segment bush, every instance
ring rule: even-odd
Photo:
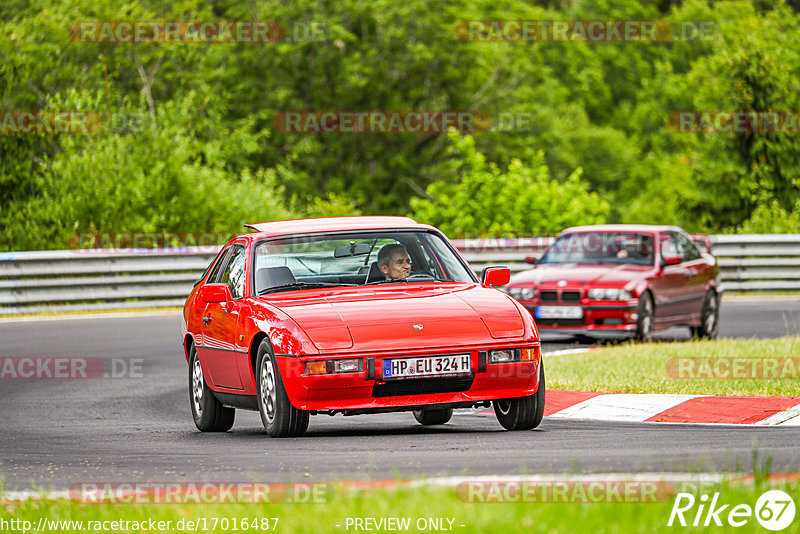
[[[450,150],[451,162],[460,178],[457,182],[435,182],[426,187],[426,197],[416,197],[411,200],[412,216],[419,221],[434,225],[452,236],[468,234],[502,234],[511,233],[534,234],[555,233],[568,226],[601,223],[605,221],[610,209],[608,202],[591,192],[581,178],[581,168],[576,169],[562,182],[551,179],[549,168],[543,163],[544,157],[540,152],[539,159],[532,167],[514,158],[504,171],[493,163],[487,163],[483,154],[477,151],[472,137],[450,134],[453,145]]]

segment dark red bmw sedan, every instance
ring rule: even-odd
[[[273,222],[249,225],[254,231],[234,238],[222,249],[190,293],[184,308],[183,349],[189,368],[190,403],[195,423],[201,431],[226,431],[232,427],[236,409],[258,410],[269,436],[298,436],[306,432],[311,414],[352,415],[410,410],[421,425],[446,424],[456,408],[493,405],[500,424],[508,430],[523,430],[537,427],[543,417],[545,384],[538,335],[532,316],[518,302],[493,287],[507,284],[510,274],[508,267],[487,268],[480,281],[449,241],[439,230],[403,217],[344,217]]]
[[[600,225],[575,227],[564,230],[531,270],[521,272],[512,277],[506,290],[530,311],[541,331],[573,335],[586,340],[607,336],[633,336],[641,340],[649,340],[654,331],[674,326],[689,326],[695,336],[715,338],[718,330],[719,305],[721,294],[717,261],[707,250],[701,250],[682,229],[671,226],[622,225]]]

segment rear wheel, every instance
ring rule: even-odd
[[[706,293],[703,305],[701,317],[702,324],[698,327],[691,327],[692,337],[708,339],[716,339],[718,332],[719,306],[719,301],[715,291],[710,290]]]
[[[637,311],[638,315],[637,322],[637,329],[635,334],[635,338],[640,341],[651,341],[653,336],[654,324],[654,307],[652,298],[649,292],[645,292],[640,298]]]
[[[258,391],[257,400],[262,422],[268,434],[273,437],[294,437],[304,435],[309,423],[309,415],[307,411],[297,409],[290,403],[281,379],[276,359],[267,340],[263,340],[259,347],[257,355],[257,379]]]
[[[530,430],[540,425],[543,416],[545,401],[545,375],[543,361],[541,359],[539,369],[540,377],[538,389],[533,395],[509,399],[496,400],[493,402],[496,415],[501,425],[508,430]]]
[[[198,429],[205,432],[226,432],[233,426],[235,415],[235,409],[224,406],[218,401],[206,384],[195,346],[192,345],[190,353],[189,378],[189,386],[190,402],[194,421]]]
[[[420,424],[425,426],[434,425],[442,425],[448,422],[451,418],[453,413],[453,409],[430,409],[426,410],[414,410],[413,413],[415,418]]]

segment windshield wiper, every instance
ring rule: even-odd
[[[388,280],[379,280],[367,283],[366,285],[377,284],[382,284],[403,282],[426,281],[437,281],[437,279],[432,275],[420,273],[414,273],[405,278],[392,279]]]
[[[274,292],[289,290],[325,287],[356,286],[356,284],[335,283],[325,282],[296,282],[267,288],[266,288],[258,292],[258,295],[261,295]]]
[[[397,278],[399,279],[380,280],[369,282],[364,285],[368,285],[379,284],[402,283],[407,283],[408,281],[407,279],[403,278]]]

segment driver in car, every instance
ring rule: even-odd
[[[382,247],[378,254],[377,263],[386,280],[406,279],[411,272],[411,263],[410,258],[404,246],[400,244],[389,244]]]

